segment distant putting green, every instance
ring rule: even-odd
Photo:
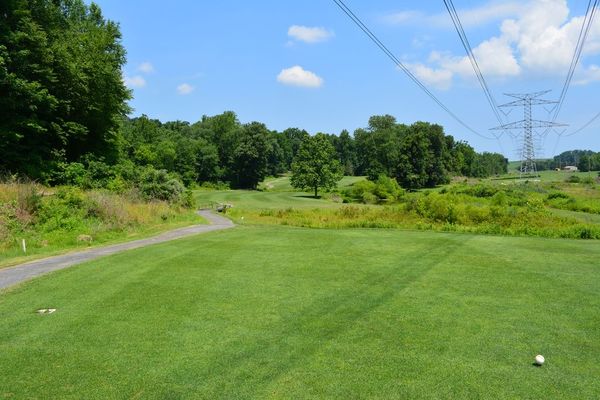
[[[139,399],[336,398],[426,399],[527,398],[594,399],[600,392],[600,295],[600,246],[593,242],[383,230],[323,230],[243,226],[231,231],[213,233],[123,253],[52,274],[0,294],[0,398]],[[546,364],[539,368],[532,365],[536,353],[546,356]],[[53,314],[37,315],[34,310],[56,308]]]
[[[267,192],[240,190],[214,191],[205,191],[201,190],[195,192],[197,203],[200,207],[206,207],[216,203],[225,203],[230,204],[235,208],[258,209],[282,209],[291,207],[296,208],[324,208],[335,207],[336,203],[322,199],[315,199],[309,193],[295,192]]]
[[[298,191],[292,188],[288,176],[274,178],[270,178],[264,181],[261,186],[265,191],[237,190],[213,191],[199,190],[194,193],[199,207],[206,207],[216,203],[225,203],[230,204],[235,208],[252,209],[256,210],[269,209],[282,209],[291,208],[300,209],[323,208],[334,208],[340,205],[336,203],[328,200],[318,198],[314,198],[312,193]],[[339,189],[347,188],[356,182],[365,179],[365,177],[359,177],[345,176],[338,184]]]
[[[261,189],[265,190],[274,191],[286,191],[290,192],[296,190],[292,187],[289,176],[279,176],[281,177],[268,178],[260,184]],[[367,178],[360,176],[344,176],[338,183],[338,188],[343,189],[348,187],[357,182]]]

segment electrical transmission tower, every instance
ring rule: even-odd
[[[548,121],[532,120],[532,105],[540,105],[555,104],[559,101],[551,101],[538,98],[551,91],[549,90],[545,91],[522,94],[504,94],[506,95],[517,99],[517,100],[498,106],[502,108],[511,107],[523,107],[524,111],[524,120],[506,124],[491,129],[494,130],[501,130],[505,131],[522,130],[522,146],[520,150],[521,165],[520,168],[520,176],[533,174],[537,173],[535,158],[535,148],[534,135],[536,129],[547,128],[546,131],[538,135],[542,136],[546,134],[549,128],[557,127],[566,125]]]

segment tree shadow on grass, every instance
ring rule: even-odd
[[[322,199],[322,196],[318,196],[316,197],[313,195],[294,195],[293,197],[305,198],[309,199],[318,200]]]

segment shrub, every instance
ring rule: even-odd
[[[593,177],[589,175],[586,176],[585,176],[581,179],[581,183],[589,185],[591,185],[595,183],[595,181]]]
[[[508,205],[508,198],[507,194],[503,191],[498,192],[492,196],[491,201],[492,205],[497,206],[504,206]]]
[[[563,192],[552,192],[548,194],[547,199],[547,200],[558,199],[569,199],[570,197],[569,195]]]
[[[479,184],[473,187],[473,191],[472,192],[475,197],[484,198],[492,197],[493,196],[498,192],[497,188],[489,185],[485,185]]]
[[[203,182],[200,186],[201,189],[218,190],[230,190],[230,184],[226,182],[218,181],[216,182]]]
[[[152,168],[147,168],[141,176],[138,186],[141,194],[147,200],[162,200],[174,203],[180,202],[185,191],[184,185],[177,179],[168,174],[167,170],[156,170]]]
[[[353,186],[342,193],[343,199],[352,199],[367,204],[374,204],[386,201],[391,202],[395,201],[403,197],[405,192],[398,184],[396,180],[385,175],[380,175],[376,181],[364,180],[356,182]]]
[[[181,204],[183,207],[191,209],[196,207],[196,199],[194,195],[192,190],[188,189],[186,189],[183,195],[181,200]]]
[[[405,193],[404,189],[400,187],[395,178],[391,178],[385,175],[380,175],[375,183],[374,192],[378,199],[383,200],[394,201],[402,197]]]
[[[572,183],[580,183],[581,181],[580,177],[576,175],[570,175],[566,180],[567,182]]]
[[[52,183],[57,184],[68,185],[83,186],[86,179],[86,171],[85,166],[81,163],[75,162],[70,163],[59,163],[56,169],[52,175]]]

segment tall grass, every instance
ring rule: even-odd
[[[600,202],[594,198],[598,190],[592,187],[590,193],[579,191],[577,195],[568,193],[559,187],[547,187],[543,185],[524,185],[504,187],[479,183],[474,185],[454,184],[436,191],[425,191],[403,195],[395,205],[354,204],[333,208],[303,208],[262,209],[240,208],[232,210],[231,215],[243,223],[274,224],[316,228],[396,228],[520,236],[534,236],[558,238],[600,239],[600,225],[571,216],[552,212],[552,208],[593,213],[597,212]]]
[[[463,232],[515,236],[534,236],[554,238],[600,239],[600,225],[579,222],[575,218],[562,217],[546,212],[536,212],[508,208],[503,211],[486,207],[464,206],[454,210],[445,217],[437,210],[432,214],[425,216],[405,205],[391,206],[367,206],[349,205],[336,209],[296,209],[292,208],[277,210],[234,210],[229,214],[240,223],[269,224],[316,228],[394,228],[424,230]]]
[[[71,187],[47,188],[32,182],[11,182],[0,183],[0,266],[7,264],[12,259],[20,256],[53,253],[61,250],[86,246],[147,234],[172,227],[201,222],[192,210],[166,201],[145,201],[136,191],[120,194],[104,191],[84,191]],[[27,253],[22,253],[22,240],[26,241]]]

